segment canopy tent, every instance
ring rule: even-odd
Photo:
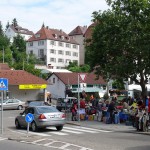
[[[128,90],[137,90],[142,91],[141,86],[136,84],[130,84],[132,85],[128,85]],[[150,91],[150,84],[147,84],[146,86],[148,91]]]

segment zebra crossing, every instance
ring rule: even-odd
[[[97,134],[102,132],[105,133],[109,133],[114,131],[103,130],[86,127],[76,126],[64,126],[62,130],[61,131],[57,131],[55,127],[48,127],[45,132],[41,131],[43,132],[34,132],[30,131],[29,134],[32,135],[47,136],[57,135],[60,136],[66,136],[72,134],[77,135],[81,134],[79,135],[84,134]],[[15,131],[11,131],[13,132],[17,132],[21,134],[25,134],[28,132],[25,130],[19,130]]]
[[[7,140],[7,138],[0,137],[0,141]]]

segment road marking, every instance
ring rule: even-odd
[[[85,127],[74,127],[76,128],[80,128],[90,130],[102,132],[104,132],[109,133],[114,131],[104,130],[97,129]]]
[[[76,145],[74,144],[61,141],[59,141],[52,139],[47,139],[43,138],[45,139],[41,139],[30,142],[26,141],[20,141],[23,143],[28,143],[36,145],[38,145],[51,148],[55,148],[61,150],[71,150],[72,147],[72,149],[85,150],[94,150],[92,149],[78,145]],[[43,142],[45,141],[48,143]],[[56,145],[57,142],[58,145]]]
[[[83,132],[74,131],[70,130],[63,129],[62,132],[67,132],[77,134],[83,134]]]
[[[56,131],[52,131],[51,133],[50,131],[50,134],[63,135],[68,135],[68,134]]]
[[[6,140],[8,138],[4,138],[0,137],[0,141]]]
[[[46,136],[51,136],[51,135],[43,133],[34,132],[30,131],[28,134],[29,135],[33,134],[31,135],[35,134],[33,135]],[[22,134],[26,134],[27,135],[27,131],[19,130],[16,131],[10,130],[12,132],[16,132]]]
[[[69,127],[65,127],[63,128],[73,130],[86,132],[91,133],[99,133],[96,131],[92,131],[85,129],[75,128]]]

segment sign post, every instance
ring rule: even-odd
[[[27,125],[27,136],[28,138],[29,128],[29,123],[31,123],[32,122],[34,118],[33,114],[29,113],[25,116],[25,120],[28,124]]]
[[[0,78],[0,84],[1,98],[1,134],[3,134],[3,103],[4,97],[3,92],[7,90],[8,90],[8,79],[4,78]]]

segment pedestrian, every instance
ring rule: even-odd
[[[108,111],[109,113],[109,123],[114,123],[114,114],[115,108],[114,101],[111,101],[108,107],[107,113]]]
[[[97,121],[102,121],[102,101],[100,99],[99,102],[97,106]]]
[[[77,121],[77,109],[78,109],[77,105],[77,101],[75,100],[74,100],[71,108],[72,116],[72,121]]]

